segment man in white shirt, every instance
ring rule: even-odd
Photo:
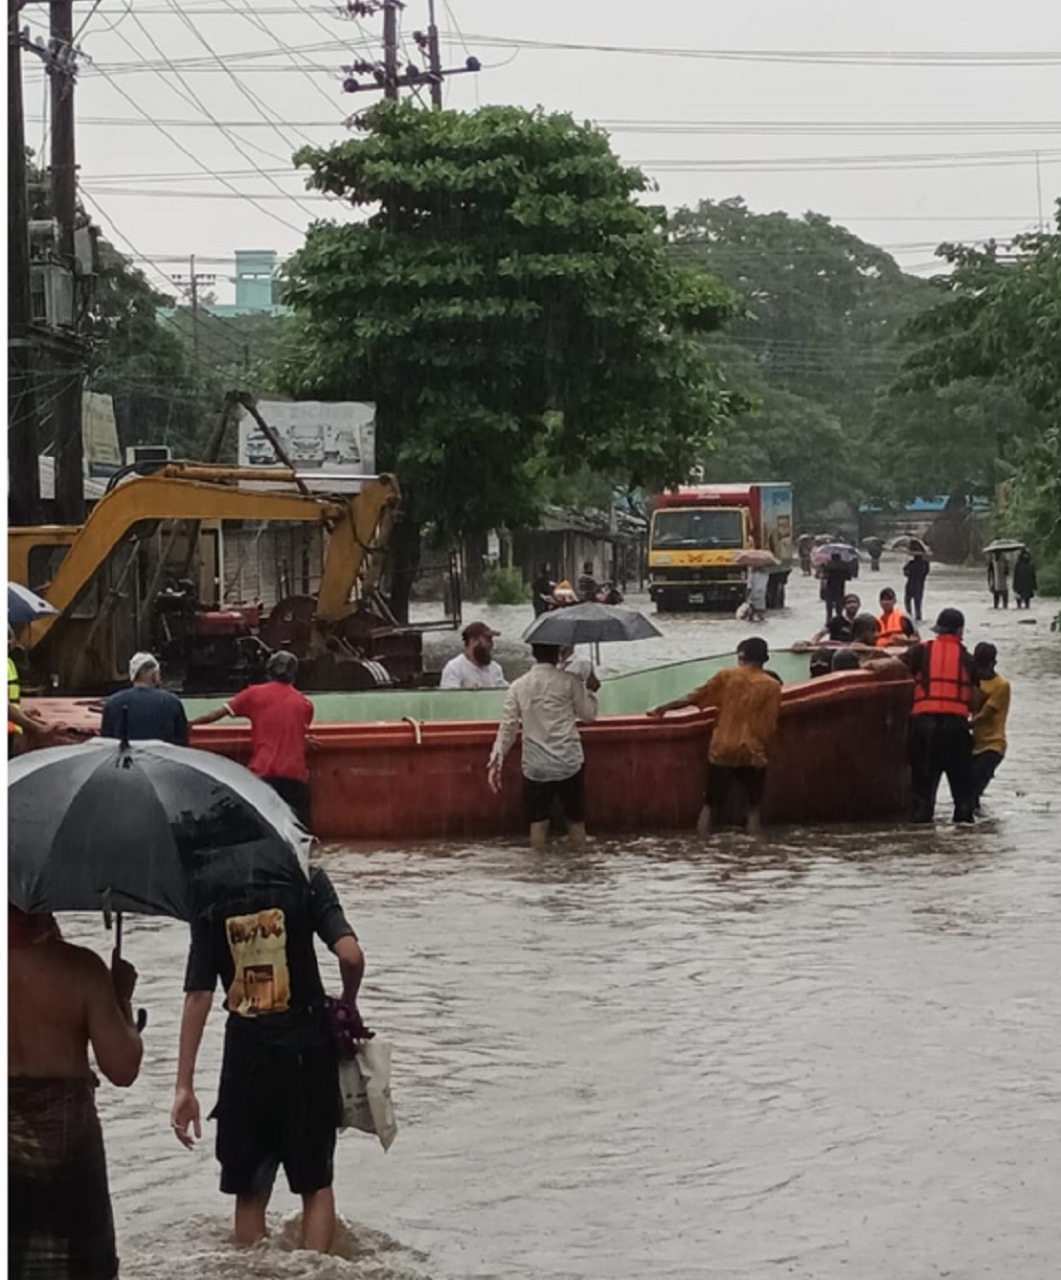
[[[579,846],[585,839],[584,800],[584,756],[577,722],[591,723],[597,716],[597,698],[580,677],[558,667],[561,651],[558,646],[533,645],[534,666],[510,686],[488,767],[488,781],[495,793],[501,789],[503,761],[522,728],[522,770],[532,849],[541,850],[545,848],[554,802],[560,800],[572,843]]]
[[[501,666],[492,658],[494,637],[499,634],[481,620],[469,624],[462,632],[464,651],[448,662],[443,669],[440,684],[441,689],[498,689],[508,687]]]

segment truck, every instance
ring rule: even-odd
[[[681,486],[652,498],[648,550],[649,593],[659,613],[699,609],[731,609],[740,605],[746,597],[747,570],[737,563],[743,552],[757,550],[771,551],[778,563],[770,569],[767,608],[783,608],[793,552],[793,487],[784,481],[754,483]]]

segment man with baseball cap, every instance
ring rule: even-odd
[[[462,635],[464,651],[448,662],[443,670],[440,682],[441,689],[504,689],[508,686],[501,667],[493,658],[493,640],[499,633],[483,621],[474,621],[464,628]]]
[[[942,609],[933,630],[936,638],[913,646],[901,657],[915,681],[910,727],[910,757],[913,797],[913,821],[921,823],[933,822],[938,788],[942,776],[946,774],[951,789],[955,823],[972,823],[974,806],[972,783],[972,736],[970,716],[977,698],[978,681],[975,663],[963,644],[965,617],[957,608]]]
[[[149,652],[137,652],[130,660],[128,669],[131,687],[112,695],[104,704],[101,726],[101,737],[133,740],[158,740],[185,747],[188,739],[188,724],[180,697],[162,688],[159,660]]]

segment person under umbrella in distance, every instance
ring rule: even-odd
[[[130,1004],[136,981],[135,969],[115,954],[110,971],[91,950],[65,943],[52,914],[29,915],[8,906],[8,1203],[9,1207],[8,1258],[11,1277],[83,1277],[87,1280],[112,1280],[119,1271],[102,1133],[93,1095],[98,1082],[89,1065],[89,1046],[99,1072],[120,1089],[134,1084],[139,1072],[143,1049]]]
[[[911,555],[902,568],[906,579],[905,596],[904,601],[906,612],[920,622],[923,615],[923,600],[926,581],[930,571],[929,561],[920,544],[911,545]]]
[[[821,571],[823,586],[823,595],[826,612],[826,626],[832,617],[842,613],[846,584],[853,575],[852,564],[838,552],[834,551],[823,565]]]
[[[159,661],[150,653],[138,651],[128,663],[131,687],[112,695],[104,704],[101,723],[101,736],[129,741],[158,740],[181,746],[187,746],[188,725],[183,704],[175,694],[161,687],[161,674]]]
[[[493,639],[500,634],[483,621],[475,621],[465,627],[462,633],[464,651],[449,661],[443,669],[439,687],[443,689],[495,689],[508,687],[502,668],[493,658]]]
[[[301,1248],[326,1253],[333,1247],[336,1221],[333,1185],[334,1148],[342,1109],[336,1048],[327,1024],[324,992],[314,946],[315,935],[327,945],[339,962],[347,1021],[357,1039],[368,1037],[355,1004],[364,970],[364,955],[326,873],[313,867],[308,882],[281,884],[251,882],[216,896],[192,923],[171,1127],[180,1143],[190,1149],[202,1133],[200,1105],[195,1090],[195,1065],[218,977],[225,991],[224,1006],[228,1014],[217,1104],[212,1114],[217,1120],[216,1154],[221,1165],[221,1192],[236,1196],[234,1240],[238,1246],[251,1246],[266,1236],[266,1213],[277,1171],[282,1164],[292,1193],[302,1197]]]
[[[562,648],[556,645],[532,644],[534,666],[511,684],[506,697],[500,724],[487,767],[489,785],[496,794],[501,789],[503,761],[522,729],[522,770],[532,849],[540,850],[545,848],[554,803],[561,803],[573,844],[581,844],[585,837],[584,755],[577,723],[589,723],[597,718],[597,696],[577,674],[559,669]]]
[[[247,717],[251,723],[251,756],[247,768],[274,788],[290,806],[301,823],[309,830],[311,815],[309,773],[306,758],[306,739],[314,713],[313,704],[293,686],[299,668],[297,657],[280,649],[271,655],[266,666],[267,683],[248,686],[219,709],[204,714],[191,721],[191,727],[209,725],[227,717]]]
[[[1024,548],[1019,553],[1013,571],[1012,580],[1017,609],[1029,609],[1031,602],[1038,589],[1037,575],[1034,562],[1028,549]]]
[[[719,710],[709,749],[707,783],[697,827],[702,839],[711,835],[713,816],[721,816],[733,788],[743,791],[747,807],[746,827],[750,835],[761,830],[761,806],[769,755],[776,732],[781,704],[781,686],[776,677],[764,670],[769,657],[768,643],[759,636],[743,640],[737,647],[738,666],[723,669],[691,694],[648,711],[649,716],[661,718],[671,711],[693,707],[703,710],[714,706]]]

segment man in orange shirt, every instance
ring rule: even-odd
[[[710,744],[705,798],[696,829],[705,840],[711,833],[712,811],[722,811],[734,785],[744,792],[747,806],[747,833],[756,835],[761,829],[761,806],[769,754],[776,732],[781,702],[781,685],[777,677],[763,669],[770,656],[766,641],[758,636],[744,639],[737,647],[738,666],[722,670],[689,695],[651,710],[648,715],[661,718],[670,711],[690,707],[719,709]]]

